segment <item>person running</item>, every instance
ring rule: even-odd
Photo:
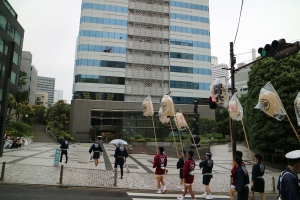
[[[249,181],[249,177],[248,172],[245,166],[242,165],[242,160],[240,157],[236,156],[234,160],[235,160],[235,164],[237,168],[236,173],[236,182],[235,189],[237,192],[237,200],[248,200],[249,193],[249,189],[248,184],[250,183]]]
[[[265,184],[265,182],[262,176],[264,175],[265,167],[263,163],[261,162],[262,158],[263,157],[259,154],[256,154],[255,157],[256,164],[254,166],[253,164],[252,175],[251,191],[250,194],[251,200],[254,200],[255,198],[254,194],[255,192],[259,192],[262,200],[266,200],[264,192]]]
[[[234,193],[236,192],[235,188],[236,182],[236,174],[237,166],[233,163],[235,162],[233,159],[232,165],[231,176],[232,184],[231,182],[231,187],[229,193],[230,198],[231,200],[235,200]],[[235,157],[237,156],[241,158],[242,159],[243,153],[240,151],[236,151],[235,153]],[[242,165],[245,166],[245,163],[242,161]]]
[[[123,166],[125,161],[126,163],[126,157],[127,159],[128,155],[126,148],[123,145],[122,141],[121,140],[116,148],[114,156],[115,158],[115,163],[114,168],[117,169],[118,164],[120,167],[121,173],[121,177],[119,178],[123,179]]]
[[[203,183],[205,186],[205,193],[201,195],[207,199],[213,199],[211,192],[211,190],[209,186],[210,181],[213,176],[212,177],[213,160],[211,159],[212,153],[210,152],[206,152],[206,160],[202,161],[199,165],[200,169],[203,168],[202,170],[203,178]]]
[[[67,163],[68,160],[68,156],[69,142],[67,141],[67,137],[64,137],[62,142],[61,143],[60,150],[61,148],[61,153],[60,162],[62,162],[62,158],[64,154],[66,158],[65,164],[66,163]]]
[[[95,169],[98,169],[99,159],[101,154],[102,156],[103,152],[101,145],[101,138],[97,138],[96,142],[90,147],[89,151],[90,155],[93,151],[93,157],[95,165]]]
[[[182,174],[183,174],[184,180],[184,190],[182,196],[177,198],[179,200],[183,200],[187,192],[188,189],[191,195],[191,198],[194,200],[196,200],[192,187],[192,186],[194,179],[194,173],[195,163],[192,157],[193,157],[194,153],[193,151],[189,151],[187,154],[187,160],[185,160],[185,156],[186,156],[182,151],[182,157],[185,161]]]
[[[178,156],[179,159],[177,163],[177,169],[179,169],[179,171],[180,185],[178,187],[178,189],[184,191],[184,185],[183,170],[184,164],[186,159],[187,160],[188,160],[186,151],[183,150],[183,154],[180,155],[182,156]]]
[[[165,176],[166,169],[165,169],[167,165],[167,157],[164,153],[164,147],[159,147],[159,151],[161,152],[154,157],[153,168],[156,168],[155,173],[157,180],[157,185],[158,189],[157,194],[159,194],[167,192],[167,189],[165,181],[163,179],[164,174]],[[161,188],[161,183],[163,186],[163,191]]]

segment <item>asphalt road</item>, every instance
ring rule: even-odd
[[[0,184],[0,199],[3,200],[54,200],[52,199],[59,200],[148,200],[152,199],[161,200],[167,200],[176,199],[177,196],[180,196],[179,193],[174,194],[174,193],[169,192],[160,196],[151,191],[131,190],[129,191],[126,189],[95,188],[71,187],[45,186],[37,186],[9,184]],[[268,195],[266,199],[269,200],[275,200],[277,199],[275,195]],[[218,198],[214,197],[215,200],[229,200],[229,198],[222,198],[222,194]],[[191,199],[189,195],[184,199]],[[257,196],[256,199],[259,200],[261,198]],[[205,199],[203,198],[196,198],[199,199]]]

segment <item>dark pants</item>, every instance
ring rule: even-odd
[[[114,168],[117,168],[117,165],[120,165],[121,175],[121,179],[123,176],[123,172],[124,158],[123,157],[121,158],[116,158],[116,160]]]
[[[62,158],[65,153],[66,159],[66,164],[68,160],[68,154],[67,150],[62,150],[61,153],[60,162],[62,162]]]
[[[246,187],[242,187],[242,188],[239,192],[238,190],[237,196],[237,200],[248,200],[249,193],[249,189],[248,186],[244,186]]]

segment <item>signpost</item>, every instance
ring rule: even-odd
[[[61,152],[60,148],[58,148],[55,150],[54,161],[54,166],[59,166],[60,156],[60,150]]]

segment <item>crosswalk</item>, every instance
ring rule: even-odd
[[[153,200],[151,199],[160,200],[172,200],[176,199],[182,195],[180,194],[175,194],[167,193],[163,194],[149,193],[139,193],[127,192],[128,196],[132,198],[132,200]],[[223,200],[230,199],[230,197],[225,195],[213,195],[213,198],[217,200]],[[187,194],[185,198],[186,199],[191,199],[190,194]],[[196,199],[204,199],[206,198],[202,197],[196,195]]]

